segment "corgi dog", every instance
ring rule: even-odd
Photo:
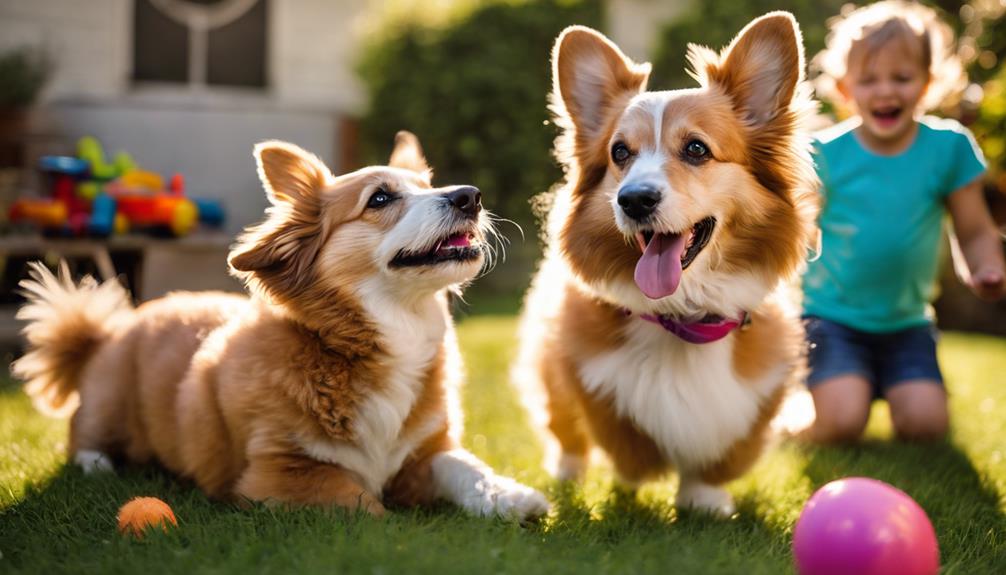
[[[477,189],[470,186],[432,187],[430,170],[415,136],[400,132],[388,166],[368,167],[336,178],[316,156],[288,143],[270,141],[254,148],[259,174],[271,205],[263,222],[247,229],[229,254],[229,266],[250,287],[251,297],[219,293],[175,293],[132,309],[125,290],[113,280],[99,285],[88,277],[79,286],[37,264],[23,286],[29,302],[18,313],[27,323],[28,352],[12,366],[38,404],[51,409],[73,410],[69,446],[71,457],[87,470],[112,469],[113,462],[156,462],[193,481],[211,497],[276,504],[330,506],[382,515],[386,504],[415,505],[445,499],[473,514],[527,520],[545,514],[549,506],[541,493],[496,473],[459,445],[460,419],[457,391],[462,369],[446,293],[471,280],[482,268],[491,229]]]
[[[775,11],[751,22],[721,53],[691,45],[689,57],[700,88],[646,92],[650,64],[635,64],[602,34],[579,25],[565,29],[554,44],[552,108],[561,131],[555,153],[566,168],[566,184],[554,193],[547,221],[545,256],[527,296],[520,329],[521,350],[512,376],[535,422],[548,431],[547,465],[562,479],[579,479],[595,444],[609,456],[619,479],[629,488],[673,470],[680,476],[676,505],[726,514],[734,512],[732,498],[722,485],[747,471],[765,446],[768,424],[778,408],[786,385],[802,361],[802,328],[798,317],[776,301],[779,285],[796,274],[816,238],[816,182],[803,121],[813,110],[803,79],[804,61],[799,27],[791,15]]]

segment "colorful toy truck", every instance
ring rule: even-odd
[[[89,236],[105,237],[111,234],[138,231],[178,237],[189,233],[197,223],[219,227],[225,218],[221,203],[212,200],[188,198],[184,193],[184,180],[180,174],[175,174],[166,187],[160,174],[140,169],[128,154],[120,152],[111,163],[106,161],[103,149],[96,139],[87,136],[78,142],[78,157],[47,156],[40,159],[39,169],[46,178],[51,197],[40,199],[20,199],[10,209],[11,223],[30,222],[48,235]]]

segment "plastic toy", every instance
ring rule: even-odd
[[[156,232],[167,232],[175,236],[182,236],[188,233],[194,227],[198,220],[198,212],[194,203],[185,197],[160,194],[156,195],[128,193],[116,193],[115,198],[118,213],[124,216],[130,230],[137,229],[147,229]]]
[[[152,527],[159,527],[166,532],[169,527],[177,527],[177,520],[171,508],[162,500],[152,497],[135,497],[120,508],[117,517],[118,531],[124,535],[131,535],[137,538],[142,538],[147,530]]]
[[[853,573],[860,575],[935,575],[939,569],[939,550],[934,530],[925,512],[910,496],[886,483],[873,479],[857,477],[837,480],[823,486],[808,500],[796,524],[793,540],[793,549],[797,570],[802,575],[833,575]]]
[[[125,173],[137,169],[137,165],[130,155],[121,151],[117,153],[112,163],[106,162],[104,151],[99,141],[91,136],[85,136],[78,141],[78,157],[88,163],[91,178],[101,181],[108,181],[120,176]]]
[[[210,226],[221,226],[225,218],[223,209],[219,202],[206,199],[187,198],[184,193],[184,179],[176,173],[167,184],[160,174],[139,168],[130,155],[120,152],[110,164],[99,142],[93,137],[83,137],[78,144],[78,157],[48,156],[39,159],[39,169],[47,178],[51,199],[20,199],[11,207],[10,218],[13,223],[26,222],[33,224],[48,235],[93,236],[102,237],[131,230],[179,236],[189,233],[198,222]]]
[[[61,202],[50,199],[19,199],[10,207],[10,218],[11,222],[28,221],[46,229],[55,229],[64,227],[68,220],[68,213],[66,205]]]

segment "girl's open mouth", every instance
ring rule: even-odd
[[[887,107],[871,111],[871,115],[878,124],[883,127],[890,127],[896,124],[902,114],[903,108],[899,107]]]

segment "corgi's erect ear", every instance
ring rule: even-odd
[[[742,117],[754,127],[765,125],[790,106],[798,86],[803,79],[804,59],[801,34],[794,16],[786,12],[772,12],[750,22],[719,56],[706,48],[690,45],[689,58],[696,76],[703,85],[718,85],[730,96],[735,108]]]
[[[612,122],[625,106],[630,98],[644,90],[650,71],[650,64],[637,64],[623,54],[616,45],[599,32],[583,26],[572,26],[565,29],[557,39],[552,52],[554,104],[561,103],[576,129],[576,146],[578,150],[585,150],[587,145],[598,142],[612,127]],[[563,110],[558,110],[560,117]]]
[[[317,203],[317,193],[334,179],[330,171],[317,157],[295,145],[279,141],[267,141],[256,145],[254,150],[259,176],[270,200],[275,206],[287,203],[295,205],[306,203]]]
[[[254,152],[260,178],[273,207],[268,210],[269,217],[263,223],[248,229],[231,252],[228,260],[231,267],[238,272],[267,272],[271,275],[289,276],[294,279],[306,272],[323,240],[325,223],[321,218],[322,199],[321,191],[335,179],[330,171],[316,156],[294,145],[277,141],[258,143]]]
[[[397,133],[395,137],[395,145],[389,161],[388,166],[411,170],[420,173],[427,173],[431,171],[424,156],[421,146],[418,139],[413,133],[402,130]]]

